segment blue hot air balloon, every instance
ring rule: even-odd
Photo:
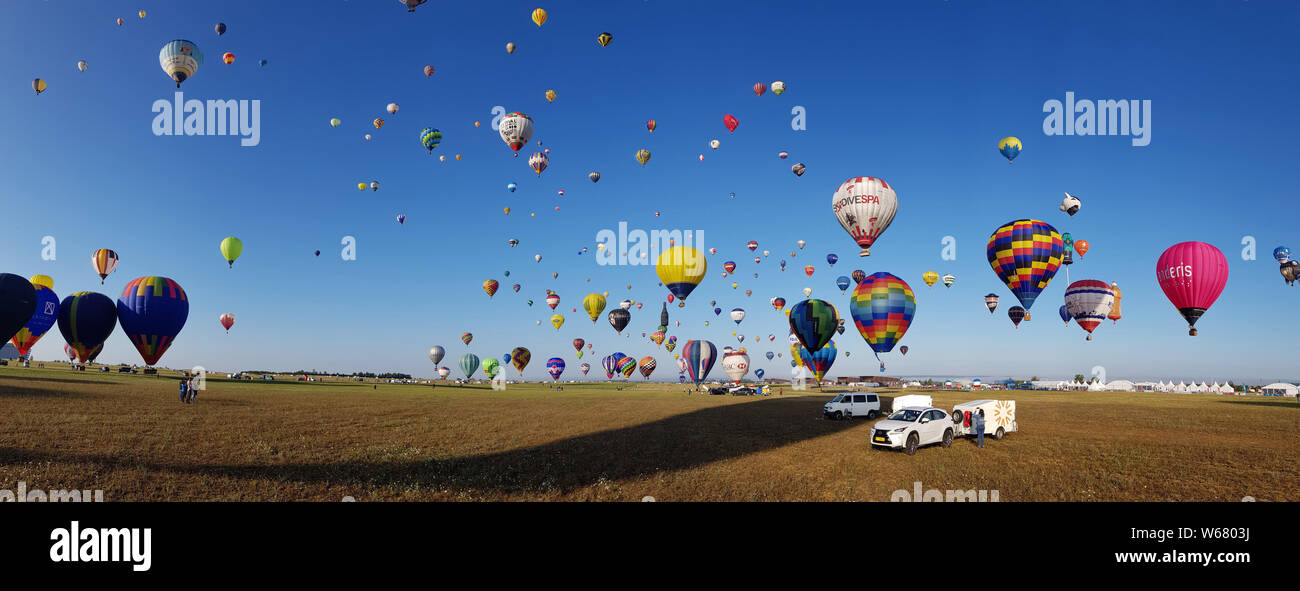
[[[24,326],[12,336],[12,341],[19,354],[24,357],[28,356],[31,349],[42,336],[58,321],[59,299],[53,290],[43,285],[33,284],[36,295],[36,306],[34,312]]]
[[[479,357],[468,352],[459,359],[459,366],[465,375],[467,379],[471,378],[480,365],[480,361]]]
[[[765,370],[764,370],[760,368],[760,369],[755,370],[755,374],[757,378],[762,379],[765,374]]]
[[[127,284],[117,302],[117,315],[124,331],[140,353],[146,365],[154,366],[172,344],[184,325],[188,316],[189,304],[185,291],[174,281],[167,277],[138,277]]]
[[[847,289],[851,282],[850,278],[846,276],[839,276],[836,281],[837,286],[843,294]]]
[[[558,379],[563,372],[566,366],[565,361],[561,358],[556,357],[548,359],[546,366],[548,374],[553,378],[553,381],[558,381]]]
[[[765,353],[765,355],[768,360],[772,360],[775,356],[773,352],[769,351]]]
[[[432,150],[435,149],[442,140],[442,133],[437,129],[430,127],[425,127],[420,133],[420,142],[427,150],[431,154]]]
[[[812,352],[816,352],[829,341],[838,328],[840,319],[837,309],[828,302],[817,299],[801,301],[793,306],[789,315],[789,324],[792,332],[801,344]]]
[[[1291,258],[1291,253],[1288,247],[1280,246],[1273,251],[1273,255],[1276,261],[1280,264],[1289,262]]]
[[[804,364],[814,375],[819,383],[833,364],[837,353],[837,348],[832,340],[815,352],[811,352],[805,347],[801,346],[799,352]]]
[[[690,340],[684,346],[682,357],[686,362],[687,372],[692,381],[698,386],[704,380],[716,361],[718,351],[715,345],[709,341],[697,340]]]
[[[160,51],[159,58],[160,66],[176,83],[177,88],[186,80],[192,77],[204,61],[203,54],[193,42],[180,39],[176,39],[165,44]]]
[[[1067,311],[1067,306],[1063,305],[1059,308],[1058,312],[1063,321],[1068,325],[1072,317],[1068,310]]]
[[[829,265],[833,267],[839,258],[836,254],[832,253],[826,256],[826,259]]]
[[[117,325],[118,310],[111,299],[105,295],[93,292],[78,292],[64,299],[60,305],[58,324],[64,339],[76,354],[79,361],[85,363],[97,352]]]
[[[4,342],[9,340],[25,326],[37,311],[38,297],[35,286],[27,279],[18,275],[7,273],[0,273],[0,337],[4,337]]]

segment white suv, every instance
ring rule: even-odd
[[[901,448],[909,455],[914,455],[918,446],[939,443],[944,447],[950,447],[953,439],[953,424],[946,411],[933,407],[906,407],[895,411],[885,420],[877,422],[873,427],[871,435],[871,445],[894,449]]]
[[[878,416],[881,408],[880,400],[877,394],[868,392],[853,392],[839,394],[829,402],[824,405],[824,417],[836,419],[859,417],[865,417],[872,420]]]

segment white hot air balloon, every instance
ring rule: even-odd
[[[431,361],[436,367],[445,356],[445,349],[441,346],[434,345],[429,351],[428,356]]]
[[[1073,196],[1066,192],[1064,193],[1065,197],[1062,201],[1059,207],[1061,211],[1066,213],[1071,217],[1077,213],[1081,207],[1081,201],[1077,196]]]
[[[802,290],[802,291],[805,296],[805,297],[809,297],[812,293],[812,289],[807,287]]]
[[[1080,280],[1069,285],[1065,294],[1065,304],[1067,312],[1076,322],[1083,329],[1088,333],[1087,340],[1091,340],[1093,330],[1105,320],[1110,312],[1115,301],[1114,290],[1106,282],[1094,280]]]
[[[798,240],[796,243],[798,247],[798,248],[802,250],[805,246],[806,245],[806,241],[802,240]]]
[[[619,306],[624,310],[628,310],[632,307],[633,303],[630,299],[625,299],[620,302]]]
[[[83,60],[79,61],[78,60],[77,66],[79,70],[79,71],[84,72],[87,70],[88,66],[87,62]]]
[[[533,133],[533,121],[529,116],[518,112],[512,112],[503,117],[498,124],[498,130],[501,138],[517,155],[519,150],[531,140]]]
[[[734,308],[730,313],[730,317],[736,324],[740,324],[744,319],[746,314],[744,310],[739,308]]]
[[[955,276],[950,274],[946,274],[942,277],[942,281],[945,287],[950,288],[955,281]]]
[[[739,384],[741,380],[749,370],[750,360],[748,355],[738,350],[734,350],[724,355],[721,364],[724,371],[734,383]]]
[[[536,262],[540,262],[542,259],[542,255],[538,254],[535,254],[534,258]]]
[[[885,180],[872,177],[857,177],[845,181],[835,192],[832,199],[833,211],[842,226],[854,239],[861,249],[859,256],[869,256],[870,248],[891,223],[898,210],[898,200],[894,190]]]
[[[719,148],[720,146],[720,141],[716,139],[714,139],[709,144],[711,148],[715,150]]]
[[[451,371],[448,367],[441,366],[436,370],[441,379],[446,379],[450,375]]]
[[[398,111],[399,107],[396,103],[389,103],[387,106],[387,110],[389,114],[394,114]]]

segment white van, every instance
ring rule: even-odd
[[[836,419],[859,417],[866,417],[873,420],[880,413],[881,405],[879,397],[876,393],[866,392],[849,392],[838,394],[829,402],[824,405],[824,417]]]
[[[894,397],[891,402],[891,412],[908,407],[933,407],[931,395],[925,395],[915,394],[913,395],[906,395]]]
[[[951,413],[956,432],[960,436],[972,436],[976,435],[974,428],[965,426],[967,413],[983,411],[985,424],[984,433],[1000,441],[1006,433],[1017,431],[1016,412],[1016,405],[1014,400],[977,400],[956,405]]]

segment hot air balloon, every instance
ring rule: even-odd
[[[451,372],[449,368],[441,366],[439,366],[436,371],[441,379],[445,379],[449,376]]]
[[[188,316],[189,304],[185,291],[174,281],[167,277],[138,277],[127,284],[117,302],[117,317],[124,331],[141,355],[146,365],[153,367],[173,343],[176,337],[183,327]]]
[[[235,321],[235,316],[229,313],[225,313],[220,315],[219,320],[221,325],[225,328],[228,334],[230,328],[232,327]]]
[[[646,356],[641,358],[637,366],[641,374],[648,380],[651,374],[657,366],[657,363],[653,356]]]
[[[619,306],[624,310],[628,310],[632,307],[633,303],[630,299],[625,299],[620,302]]]
[[[1166,296],[1188,322],[1190,336],[1196,336],[1198,331],[1194,327],[1195,323],[1217,299],[1225,287],[1229,271],[1226,258],[1215,246],[1201,242],[1182,242],[1174,245],[1164,251],[1157,261],[1156,272],[1158,282]]]
[[[816,352],[831,339],[839,323],[839,317],[838,312],[833,305],[822,300],[805,300],[794,305],[789,314],[789,324],[792,334],[796,336],[801,344],[811,352]]]
[[[738,126],[738,121],[733,115],[727,114],[723,118],[724,124],[729,131],[733,133]]]
[[[98,351],[117,324],[118,309],[108,297],[98,293],[88,292],[79,292],[64,299],[59,308],[58,326],[65,340],[77,354],[78,359],[83,363],[88,362]],[[0,274],[0,286],[4,286],[5,278]],[[0,292],[7,292],[6,287],[0,287]],[[8,325],[0,325],[0,329],[6,329]],[[6,307],[6,317],[10,308]]]
[[[264,59],[260,59],[262,60],[259,60],[259,66],[261,66],[263,67],[268,64],[268,60]]]
[[[222,55],[223,62],[227,65],[232,64],[235,60],[235,55],[231,52],[227,52]]]
[[[382,128],[385,122],[382,118],[375,118],[372,122],[373,126],[377,129]]]
[[[466,353],[459,359],[459,366],[467,379],[470,379],[479,366],[480,365],[480,361],[479,357],[471,353]]]
[[[815,267],[811,265],[807,265],[809,266],[805,266],[804,270],[807,276],[810,277],[814,274],[815,270]]]
[[[985,304],[991,315],[995,311],[998,305],[999,298],[996,294],[990,293],[985,296],[984,299]]]
[[[955,281],[955,276],[949,274],[945,274],[942,278],[943,283],[946,288],[950,288]]]
[[[1068,325],[1072,317],[1066,305],[1061,305],[1058,311],[1059,316],[1060,316],[1065,324]]]
[[[805,347],[800,347],[798,356],[801,360],[803,366],[808,368],[814,375],[819,386],[825,375],[832,365],[836,357],[837,352],[837,348],[833,341],[828,341],[824,346],[820,348],[815,352],[810,351]]]
[[[760,82],[753,85],[753,90],[757,96],[761,96],[767,89],[766,85]]]
[[[1071,217],[1081,209],[1081,201],[1077,196],[1073,196],[1066,192],[1065,193],[1065,197],[1060,204],[1059,208],[1062,212],[1066,212]]]
[[[233,263],[242,253],[242,241],[235,237],[230,236],[223,239],[220,245],[220,251],[224,259],[227,260],[229,268],[233,268]]]
[[[649,150],[641,149],[636,152],[636,160],[644,167],[646,163],[650,160],[651,154]]]
[[[710,148],[715,150],[719,149],[720,145],[720,141],[716,139],[712,139],[709,143]],[[733,196],[734,199],[734,193],[732,196]]]
[[[498,291],[499,285],[498,281],[491,279],[484,281],[482,285],[485,292],[491,297]]]
[[[193,76],[197,70],[203,63],[203,54],[194,43],[186,40],[178,39],[169,42],[162,47],[159,54],[160,66],[169,77],[176,82],[177,89],[181,83]]]
[[[435,72],[435,68],[430,65],[426,65],[423,70],[426,77],[431,77]],[[476,122],[476,127],[478,126],[478,122]]]
[[[545,300],[548,306],[553,310],[557,307],[560,302],[560,297],[555,292],[549,292]]]
[[[510,354],[511,358],[510,362],[522,376],[523,371],[528,364],[531,358],[531,353],[527,348],[521,347],[515,347]]]
[[[998,151],[1011,163],[1018,155],[1022,149],[1022,143],[1018,138],[1009,136],[1002,139],[998,144]]]
[[[551,324],[555,327],[557,331],[561,328],[565,320],[564,316],[560,314],[554,314],[550,319]]]
[[[337,118],[331,118],[329,121],[331,127],[339,127],[341,124],[341,120]]]
[[[1019,323],[1026,318],[1026,310],[1020,306],[1014,306],[1007,310],[1009,318],[1017,328]]]
[[[746,314],[744,310],[739,308],[734,308],[730,313],[730,317],[736,324],[740,324],[743,320]]]
[[[839,260],[839,257],[835,254],[832,253],[827,255],[826,259],[829,265],[829,266],[833,267],[835,263]]]
[[[1084,256],[1089,251],[1090,247],[1088,241],[1084,240],[1076,240],[1074,243],[1074,249],[1080,257]]]
[[[516,46],[513,42],[508,42],[506,45],[507,52],[510,54],[513,54],[515,50]]]
[[[1102,281],[1092,280],[1081,280],[1070,284],[1066,289],[1065,298],[1066,310],[1079,326],[1088,333],[1087,340],[1091,340],[1093,331],[1108,315],[1114,303],[1114,294],[1109,285]]]
[[[422,146],[426,148],[427,152],[431,154],[432,150],[436,148],[442,140],[442,134],[437,128],[427,127],[421,130],[419,138]]]
[[[557,97],[557,93],[553,90],[547,90],[544,95],[548,102],[553,102]]]
[[[686,372],[690,378],[697,386],[704,380],[716,361],[718,351],[715,345],[709,341],[697,340],[689,340],[684,346],[682,357],[686,366]]]
[[[533,120],[528,116],[519,112],[513,112],[503,116],[498,125],[498,130],[501,138],[517,155],[518,151],[531,140],[533,133]]]
[[[88,64],[85,60],[81,60],[77,62],[77,66],[79,71],[84,72],[88,69]]]
[[[400,4],[401,4],[407,7],[408,13],[414,13],[416,8],[420,5],[424,4],[427,0],[398,0]]]
[[[1286,263],[1291,260],[1291,252],[1289,248],[1284,246],[1280,246],[1274,249],[1273,254],[1276,261],[1280,264]]]
[[[434,345],[429,351],[428,356],[431,361],[436,367],[445,356],[445,350],[442,346]]]
[[[851,277],[855,285],[861,282],[866,277],[866,273],[862,270],[855,270],[851,273]]]
[[[101,278],[101,284],[103,284],[106,277],[114,271],[118,263],[118,255],[113,250],[107,249],[98,249],[92,255],[92,267]]]
[[[594,324],[606,305],[606,299],[601,294],[591,293],[584,297],[583,304],[584,309],[592,320]]]
[[[778,80],[771,83],[771,90],[774,94],[778,96],[784,93],[786,89],[786,84],[782,81]]]
[[[119,18],[116,19],[116,23],[118,26],[122,26],[124,23],[124,19],[123,19],[119,17]]]
[[[565,362],[562,358],[554,357],[547,360],[546,367],[547,372],[553,379],[553,381],[558,381],[566,366]]]
[[[607,317],[612,327],[620,334],[623,329],[627,326],[630,321],[630,312],[621,308],[611,310],[608,314]]]
[[[31,349],[50,328],[58,321],[59,299],[52,289],[52,280],[43,274],[32,277],[30,283],[35,291],[35,305],[29,319],[12,336],[11,341],[21,357],[28,358]],[[7,294],[4,302],[6,312],[10,311],[8,306],[14,306],[14,321],[27,309],[21,298],[10,301],[11,295]],[[20,296],[25,296],[26,290],[19,285],[14,285],[13,292]],[[9,325],[5,323],[0,329],[0,333],[8,334]]]
[[[1280,264],[1279,271],[1288,285],[1293,285],[1296,280],[1300,277],[1300,261],[1291,260],[1285,263]]]
[[[31,340],[26,346],[30,348],[50,326],[47,326],[37,334],[27,326],[35,320],[35,329],[48,320],[48,316],[52,311],[56,316],[60,313],[57,298],[51,290],[43,286],[37,286],[29,280],[18,275],[7,273],[0,273],[0,331],[1,343],[15,339],[15,347],[19,346],[19,341]],[[52,307],[49,302],[50,298],[55,300]],[[25,355],[20,349],[20,354]],[[39,292],[50,292],[45,294]]]
[[[549,157],[545,154],[540,152],[536,152],[529,158],[528,163],[530,167],[539,177],[549,164]]]
[[[724,371],[734,384],[739,384],[749,369],[750,363],[750,357],[742,350],[738,351],[732,351],[725,354],[722,360],[722,367]]]
[[[861,249],[859,256],[869,256],[871,247],[889,226],[898,211],[898,200],[894,190],[885,180],[871,177],[856,177],[843,182],[833,195],[833,212],[845,230],[850,234]]]
[[[1017,298],[1026,311],[1031,308],[1036,298],[1048,284],[1058,270],[1063,258],[1063,237],[1050,225],[1039,220],[1021,219],[1004,224],[991,235],[987,245],[987,258],[993,270]]]
[[[905,356],[909,349],[909,347],[905,345],[900,347],[900,353]]]
[[[659,278],[668,290],[682,302],[678,305],[683,307],[687,296],[700,284],[707,272],[707,260],[697,249],[687,246],[675,246],[663,251],[656,262],[656,271]]]
[[[492,379],[496,378],[500,370],[501,361],[492,357],[490,357],[482,361],[482,369],[487,378]],[[508,353],[505,357],[508,363],[509,354]]]
[[[462,334],[461,339],[465,345],[469,345],[473,338],[472,333],[467,332]]]
[[[536,8],[532,13],[532,21],[540,28],[547,20],[548,16],[546,11],[541,8]]]
[[[889,352],[906,333],[915,314],[916,300],[910,286],[903,280],[889,273],[879,272],[866,277],[857,287],[850,301],[850,313],[859,332],[872,349],[879,361],[879,354]]]
[[[591,368],[590,364],[586,363],[582,363],[579,367],[579,368],[585,377]]]
[[[617,371],[618,361],[625,356],[621,353],[614,353],[603,358],[601,364],[606,373],[608,379],[613,379],[613,377]]]

